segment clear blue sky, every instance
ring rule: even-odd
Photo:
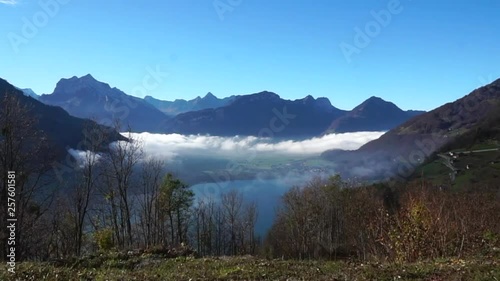
[[[308,95],[328,97],[336,107],[350,109],[370,96],[375,95],[394,102],[404,109],[430,109],[461,97],[473,89],[500,76],[500,0],[441,0],[401,0],[397,10],[391,10],[391,20],[378,30],[372,29],[371,42],[350,56],[349,63],[340,47],[343,42],[354,47],[355,28],[365,29],[374,19],[372,11],[388,10],[391,0],[319,0],[315,1],[297,0],[145,0],[141,1],[109,0],[104,1],[90,0],[0,0],[0,76],[21,87],[29,87],[39,94],[52,92],[59,79],[91,73],[94,77],[128,93],[137,85],[141,85],[148,68],[158,68],[170,74],[160,85],[147,93],[160,99],[191,98],[211,92],[220,97],[236,94],[246,94],[266,90],[273,91],[288,99],[296,99]],[[39,2],[58,3],[63,2],[55,13],[45,12]],[[35,25],[38,31],[23,34],[24,18]],[[223,12],[225,5],[231,6],[231,10]]]

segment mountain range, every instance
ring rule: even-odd
[[[327,128],[331,121],[343,115],[345,111],[336,108],[331,105],[328,99],[324,98],[315,99],[311,96],[293,101],[281,99],[279,95],[267,91],[254,94],[240,96],[228,105],[214,109],[208,109],[180,114],[167,122],[165,129],[167,132],[185,134],[207,134],[224,136],[237,135],[248,135],[270,137],[307,137],[320,135]]]
[[[346,176],[357,176],[380,179],[381,175],[385,178],[409,178],[415,170],[429,158],[442,148],[450,145],[458,139],[463,138],[471,138],[477,130],[491,127],[491,120],[500,120],[497,116],[500,111],[500,79],[475,90],[462,98],[439,107],[429,112],[418,115],[389,131],[378,139],[370,142],[355,151],[331,150],[323,153],[322,157],[337,164],[340,172]]]
[[[189,100],[164,101],[148,96],[143,99],[128,95],[122,91],[97,80],[89,74],[82,77],[75,77],[59,80],[52,94],[39,96],[39,100],[45,104],[59,106],[75,117],[92,119],[103,125],[113,125],[114,120],[119,119],[123,129],[130,129],[134,132],[168,133],[191,134],[205,134],[223,136],[243,135],[298,138],[314,137],[333,132],[338,133],[362,131],[387,131],[421,113],[423,111],[403,111],[392,103],[376,97],[372,97],[350,111],[334,107],[328,98],[321,97],[316,99],[309,95],[302,99],[288,100],[281,98],[278,94],[268,91],[245,95],[232,96],[220,99],[211,93]]]
[[[259,135],[279,137],[308,137],[321,135],[327,133],[338,133],[362,131],[386,131],[423,112],[421,111],[403,111],[392,103],[384,101],[380,98],[372,97],[350,111],[342,110],[333,106],[327,98],[314,98],[309,95],[302,99],[292,100],[281,99],[276,93],[265,91],[259,93],[235,97],[233,101],[227,105],[217,108],[180,114],[166,122],[165,130],[168,132],[185,134],[238,135]]]

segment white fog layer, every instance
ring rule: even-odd
[[[190,156],[192,155],[222,157],[243,157],[262,153],[267,155],[271,154],[276,155],[302,155],[306,156],[318,155],[327,150],[334,149],[354,150],[370,141],[378,138],[385,132],[354,132],[356,133],[331,134],[320,137],[299,141],[288,140],[286,141],[274,141],[270,139],[250,136],[242,137],[238,136],[232,137],[205,136],[197,135],[162,134],[142,133],[132,133],[131,136],[135,139],[142,141],[146,155],[162,158],[165,160],[171,160],[177,156]],[[122,133],[125,137],[129,134]]]

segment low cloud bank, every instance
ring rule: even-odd
[[[245,157],[251,154],[312,156],[318,155],[327,150],[334,149],[354,150],[370,141],[378,138],[385,132],[354,132],[356,133],[331,134],[320,137],[299,141],[288,140],[282,141],[276,141],[266,138],[261,138],[250,136],[243,137],[239,136],[231,137],[206,136],[198,135],[163,134],[141,133],[133,133],[132,137],[143,142],[146,155],[154,156],[168,160],[172,160],[178,156],[195,156],[197,155],[207,157],[211,156],[216,157]]]
[[[94,153],[90,151],[85,151],[77,150],[70,148],[69,150],[68,148],[68,153],[76,160],[74,164],[79,168],[83,168],[87,162],[86,158],[87,159],[92,159],[91,156],[95,156],[95,161],[99,161],[100,157],[102,156],[98,153],[97,155]]]

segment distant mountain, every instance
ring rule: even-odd
[[[419,165],[445,145],[449,144],[461,137],[470,136],[470,132],[476,129],[490,119],[497,120],[492,117],[500,111],[500,79],[490,84],[479,88],[466,96],[454,102],[446,104],[429,112],[417,116],[391,130],[379,138],[366,144],[356,151],[329,150],[323,153],[323,157],[338,164],[339,172],[347,176],[360,176],[370,178],[408,178]]]
[[[29,88],[25,89],[17,88],[17,87],[15,88],[23,92],[24,94],[25,95],[33,98],[38,100],[40,96],[36,94],[33,90]]]
[[[193,134],[206,134],[223,136],[238,135],[248,135],[270,137],[307,137],[316,136],[325,131],[333,120],[345,114],[345,111],[333,107],[327,98],[321,98],[315,99],[311,96],[293,101],[281,99],[276,93],[265,91],[259,93],[234,97],[233,101],[227,105],[222,107],[184,113],[178,115],[166,123],[165,131],[170,133]]]
[[[336,133],[340,133],[358,131],[387,131],[403,123],[409,119],[415,116],[423,113],[423,111],[404,111],[391,102],[388,102],[378,97],[371,97],[351,111],[333,121],[327,131],[327,133],[335,132]]]
[[[191,111],[196,111],[211,108],[215,108],[227,105],[235,99],[235,96],[228,97],[221,99],[218,98],[210,92],[202,98],[199,96],[191,100],[177,99],[173,101],[168,101],[160,100],[150,96],[146,96],[144,100],[154,106],[161,111],[166,114],[172,116]]]
[[[22,106],[26,106],[38,121],[36,126],[40,130],[44,132],[47,137],[50,144],[54,149],[53,153],[57,156],[64,157],[67,148],[81,149],[84,147],[80,145],[84,139],[84,129],[98,126],[92,121],[78,118],[70,115],[60,107],[46,105],[32,98],[27,96],[6,81],[0,78],[0,100],[4,100],[6,94],[11,94],[15,95]],[[104,140],[103,145],[108,144],[113,141],[126,139],[118,133],[108,128],[101,126],[102,131],[109,132],[109,136]]]
[[[168,117],[156,108],[142,99],[128,95],[116,88],[112,88],[107,84],[96,80],[90,74],[79,78],[75,77],[67,79],[61,79],[58,83],[53,93],[49,95],[43,95],[38,99],[46,104],[59,106],[75,117],[95,119],[99,124],[112,125],[117,118],[124,128],[129,128],[135,132],[160,132],[160,129]]]

